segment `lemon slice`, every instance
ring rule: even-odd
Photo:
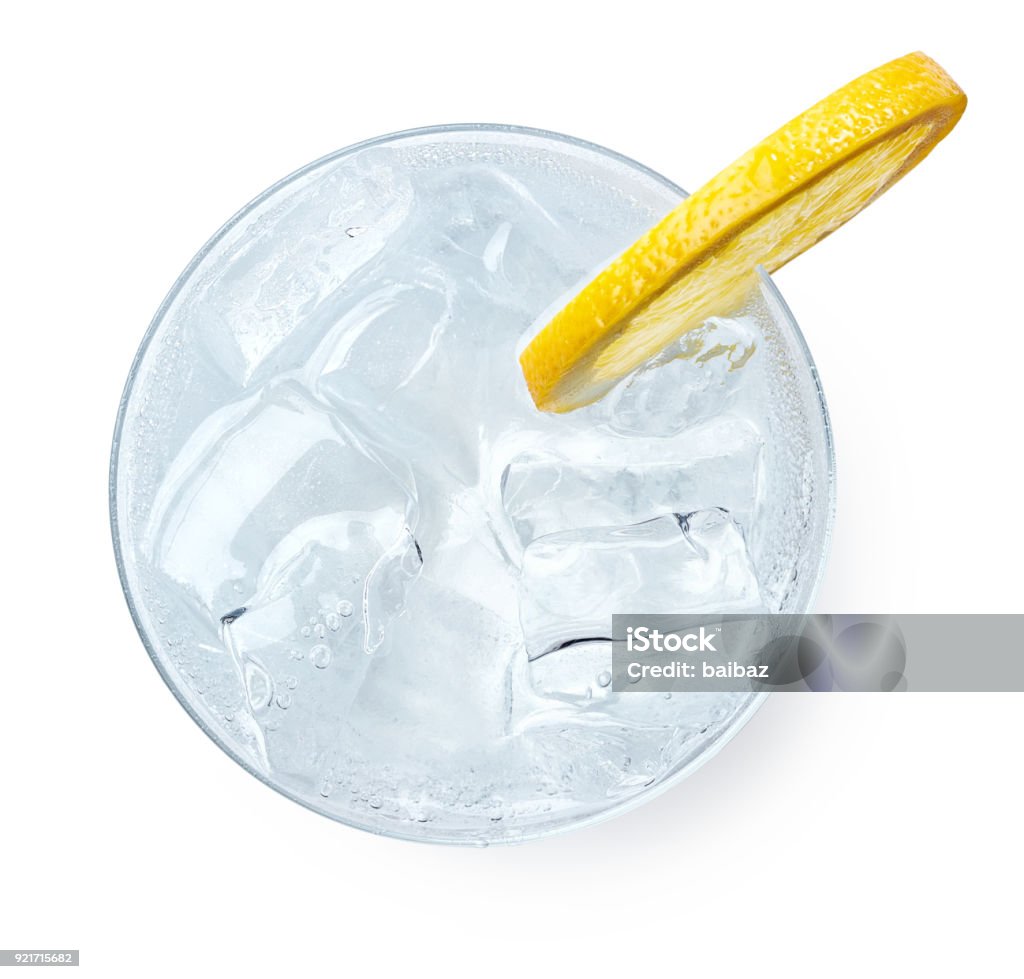
[[[967,105],[964,93],[938,64],[919,51],[888,63],[856,79],[789,122],[703,186],[591,280],[534,338],[519,358],[532,397],[540,410],[566,412],[598,399],[621,379],[712,315],[731,309],[749,288],[751,271],[760,263],[771,273],[843,224],[920,162],[956,123]]]

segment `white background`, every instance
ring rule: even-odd
[[[721,755],[684,784],[624,818],[541,844],[476,852],[375,839],[307,812],[256,782],[208,741],[166,690],[137,638],[120,594],[107,527],[107,453],[122,382],[150,317],[178,272],[224,219],[278,177],[342,145],[390,130],[453,121],[511,122],[564,131],[623,151],[692,189],[785,119],[864,70],[919,47],[941,61],[972,99],[961,125],[927,162],[876,205],[777,276],[819,363],[835,424],[840,491],[834,550],[819,604],[824,611],[1022,611],[1020,494],[1022,202],[1018,34],[995,3],[718,4],[418,3],[25,3],[6,6],[0,26],[3,138],[3,647],[0,705],[0,947],[81,947],[84,975],[639,975],[699,975],[1020,974],[1022,695],[775,697]]]

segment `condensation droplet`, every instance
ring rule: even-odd
[[[321,623],[314,628],[314,632],[317,638],[322,639],[326,636],[326,630],[325,626]]]
[[[612,678],[610,673],[607,671],[602,671],[597,678],[598,685],[603,688],[609,686]]]
[[[340,626],[340,618],[338,614],[331,612],[326,615],[325,619],[326,627],[332,631],[337,631]]]
[[[312,634],[312,629],[308,626],[303,626],[300,632],[303,638],[309,638]]]
[[[363,226],[354,226],[346,229],[346,235],[351,238],[354,238],[359,236],[366,232],[367,228]]]
[[[329,665],[331,657],[331,652],[328,646],[321,644],[316,644],[310,651],[309,657],[314,666],[319,669],[324,669]]]
[[[352,615],[354,610],[353,604],[347,600],[342,600],[337,603],[336,610],[339,615],[343,617],[347,617]]]
[[[282,692],[277,695],[275,702],[280,709],[285,710],[291,706],[292,698],[290,694],[286,692]]]

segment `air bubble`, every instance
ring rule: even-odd
[[[273,683],[268,673],[255,662],[250,661],[245,664],[243,671],[246,693],[251,709],[257,712],[266,708],[270,703],[273,696]]]

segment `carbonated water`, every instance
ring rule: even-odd
[[[806,359],[772,288],[752,274],[748,305],[706,323],[600,402],[565,416],[538,413],[527,394],[516,355],[551,309],[674,204],[678,194],[665,182],[623,160],[561,139],[520,132],[465,130],[409,136],[344,153],[309,169],[246,211],[199,259],[159,316],[128,393],[117,452],[116,517],[126,588],[155,657],[177,692],[223,745],[274,786],[328,814],[366,828],[408,836],[476,842],[527,837],[601,814],[660,785],[717,742],[752,705],[745,694],[664,695],[612,692],[608,636],[612,612],[791,610],[806,602],[825,547],[828,461],[822,410]]]

